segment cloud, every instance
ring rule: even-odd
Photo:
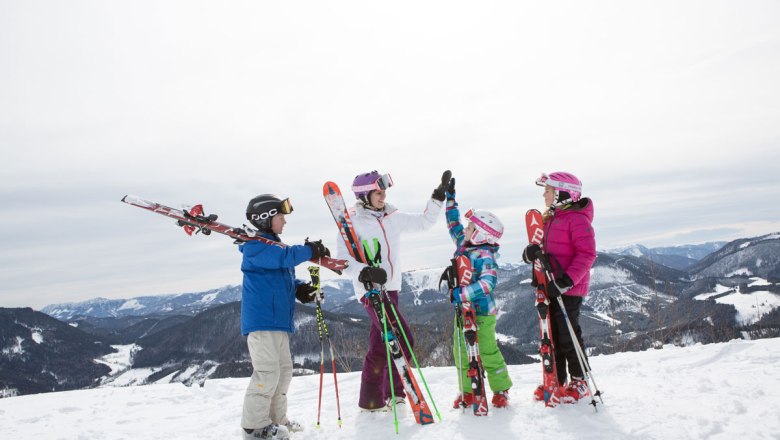
[[[283,238],[291,244],[318,237],[334,248],[337,232],[320,196],[323,181],[335,180],[353,203],[348,187],[356,174],[375,169],[392,173],[396,183],[388,199],[407,212],[420,211],[445,168],[454,172],[462,205],[494,210],[508,227],[501,251],[504,261],[516,261],[526,239],[521,217],[528,208],[541,208],[541,190],[532,183],[539,173],[565,169],[579,176],[596,207],[595,225],[600,248],[632,243],[683,244],[678,241],[775,232],[780,211],[772,201],[779,182],[776,172],[780,94],[776,3],[736,5],[701,2],[649,6],[625,3],[586,5],[571,1],[558,6],[503,1],[488,6],[454,2],[377,4],[354,1],[334,5],[308,1],[300,5],[240,2],[228,9],[205,2],[61,3],[51,2],[0,5],[0,26],[10,38],[0,39],[0,177],[0,263],[5,305],[43,305],[47,302],[207,288],[240,280],[236,249],[223,237],[186,237],[168,220],[118,202],[127,193],[173,205],[202,203],[228,224],[242,225],[247,200],[266,191],[293,198],[295,209]],[[434,230],[404,238],[404,267],[439,267],[452,250],[442,221]]]

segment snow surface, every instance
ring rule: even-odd
[[[292,435],[294,440],[315,439],[507,439],[692,439],[777,438],[780,431],[780,370],[776,366],[780,353],[780,338],[683,347],[666,346],[660,350],[595,357],[591,359],[596,382],[604,394],[605,403],[596,413],[588,404],[567,405],[551,409],[530,400],[530,394],[540,380],[539,364],[508,367],[514,383],[510,408],[505,410],[491,409],[489,417],[480,418],[448,408],[456,392],[454,369],[450,367],[427,368],[423,370],[443,420],[430,426],[416,426],[407,407],[399,411],[399,436],[394,433],[391,413],[374,414],[360,413],[357,408],[360,373],[342,373],[338,374],[343,428],[338,428],[332,376],[325,376],[321,429],[315,430],[319,375],[294,377],[289,392],[289,416],[303,424],[306,430]],[[0,398],[0,422],[3,440],[42,439],[217,439],[240,438],[240,422],[243,397],[248,378],[208,380],[203,387],[187,387],[181,384],[160,384],[136,387],[105,388]]]
[[[695,296],[694,299],[699,300],[706,300],[714,297],[715,302],[722,304],[728,304],[734,306],[737,312],[736,318],[739,323],[750,324],[757,322],[765,315],[780,307],[780,295],[767,291],[755,291],[747,293],[741,293],[738,288],[734,289],[718,284],[716,284],[714,292],[700,294]],[[753,277],[749,286],[761,286],[770,285],[772,284],[763,279],[755,277]]]
[[[437,268],[432,268],[413,270],[408,271],[403,273],[403,279],[409,284],[411,291],[418,295],[425,290],[439,290],[439,280],[446,267],[439,267]]]
[[[141,304],[138,300],[134,299],[130,299],[132,300],[128,300],[121,305],[117,310],[139,310],[144,308],[145,306]]]
[[[40,329],[34,329],[31,334],[32,339],[35,343],[40,344],[44,342],[44,338],[42,334]]]
[[[765,291],[756,291],[745,294],[737,292],[715,299],[717,303],[733,305],[737,311],[736,318],[738,322],[742,322],[746,324],[751,324],[756,322],[764,316],[780,306],[780,295]]]
[[[117,352],[108,354],[94,361],[106,365],[111,369],[110,376],[114,376],[121,371],[129,370],[131,367],[134,354],[141,350],[141,346],[134,344],[128,345],[112,345],[111,347],[117,350]]]
[[[700,294],[695,296],[694,299],[699,300],[705,300],[711,297],[723,294],[733,289],[727,287],[720,284],[716,284],[714,292]]]
[[[753,275],[751,271],[747,268],[740,268],[738,269],[733,271],[725,275],[726,277],[741,276],[739,275],[746,276],[751,276]]]
[[[635,283],[630,274],[627,270],[618,267],[606,266],[599,266],[591,270],[590,285],[594,286],[615,285],[626,285]]]
[[[11,357],[15,355],[20,355],[24,353],[24,350],[22,346],[23,338],[15,336],[16,343],[10,346],[3,348],[0,352],[2,355]]]
[[[751,280],[750,284],[748,284],[748,287],[759,286],[768,286],[773,284],[764,279],[757,277],[753,277],[749,279]]]

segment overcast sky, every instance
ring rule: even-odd
[[[507,226],[499,262],[518,262],[526,240],[523,215],[528,208],[542,208],[541,189],[533,184],[540,173],[564,169],[579,176],[596,209],[594,225],[600,250],[635,243],[656,246],[724,240],[780,231],[778,159],[780,154],[780,3],[775,1],[605,2],[342,1],[244,2],[158,1],[47,1],[3,0],[0,5],[0,307],[41,306],[52,303],[198,291],[241,282],[240,255],[226,236],[188,237],[169,220],[119,202],[128,193],[174,206],[200,203],[226,223],[241,225],[249,198],[268,191],[292,198],[295,208],[282,238],[289,243],[301,243],[307,235],[335,249],[336,228],[320,194],[323,182],[334,179],[346,192],[354,175],[375,169],[392,174],[396,184],[387,200],[405,211],[420,211],[445,168],[454,171],[461,205],[494,210]],[[431,231],[404,237],[403,269],[444,266],[453,251],[443,218]]]

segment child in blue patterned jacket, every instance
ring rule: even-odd
[[[479,352],[487,377],[490,388],[494,393],[492,401],[494,407],[502,408],[508,406],[508,392],[512,384],[505,361],[498,347],[495,330],[497,310],[493,294],[497,282],[496,261],[499,245],[497,241],[503,234],[503,223],[493,214],[484,210],[469,210],[464,217],[470,222],[465,228],[460,221],[460,214],[455,197],[455,179],[452,178],[447,190],[446,217],[450,235],[457,247],[454,256],[466,255],[469,259],[473,270],[472,284],[453,289],[451,301],[455,302],[470,301],[476,313],[477,333],[479,345]],[[467,407],[472,404],[472,398],[470,380],[467,375],[467,368],[462,368],[459,372],[462,378],[459,382],[463,388],[452,406],[457,409],[463,402]],[[459,352],[462,359],[456,365],[467,366],[467,357],[463,333],[456,327],[453,336],[453,353],[456,357]]]

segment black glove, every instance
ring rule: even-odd
[[[447,188],[450,183],[452,174],[450,170],[446,170],[442,175],[440,185],[433,191],[432,198],[439,201],[445,201],[446,197]]]
[[[569,276],[565,273],[558,278],[557,278],[547,283],[547,296],[550,298],[556,298],[570,290],[573,286],[573,282]]]
[[[541,247],[537,244],[529,244],[525,249],[523,253],[523,259],[526,263],[530,264],[534,262],[538,258],[541,251]]]
[[[385,270],[379,267],[366,266],[368,267],[363,268],[358,276],[358,280],[363,283],[375,283],[383,285],[387,282],[387,275]]]
[[[295,295],[298,300],[299,301],[304,304],[314,301],[315,297],[315,293],[317,289],[309,284],[302,284],[297,286]]]
[[[448,184],[446,192],[446,196],[450,199],[454,199],[455,197],[455,178],[451,178]]]
[[[330,256],[330,252],[323,244],[321,240],[313,241],[309,241],[307,238],[304,244],[305,245],[310,247],[312,252],[312,259],[318,259],[326,256]]]

